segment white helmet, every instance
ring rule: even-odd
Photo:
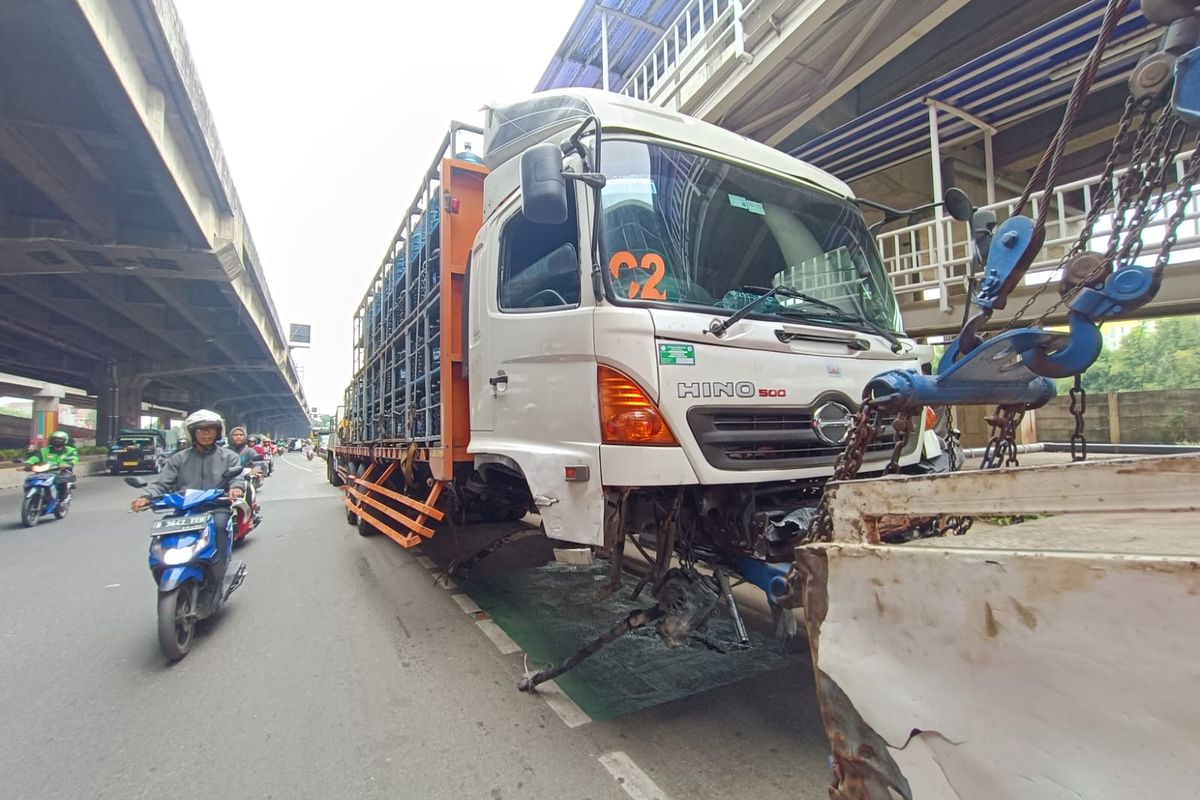
[[[204,425],[215,425],[219,428],[218,437],[224,434],[224,422],[222,417],[215,412],[205,409],[201,409],[194,412],[184,420],[184,425],[189,435],[194,441],[194,428]]]

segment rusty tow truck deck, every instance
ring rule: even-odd
[[[1200,735],[1200,640],[1195,635],[1200,609],[1200,497],[1196,490],[1200,456],[1191,454],[839,483],[832,491],[833,540],[798,547],[794,587],[803,598],[823,720],[835,759],[835,797],[979,798],[983,797],[1078,798],[1180,797],[1190,795],[1200,775],[1195,747]],[[886,544],[879,535],[902,517],[1000,514],[1028,519],[1018,524],[976,526],[964,535]]]

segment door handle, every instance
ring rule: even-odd
[[[497,387],[500,385],[506,385],[508,381],[508,377],[505,373],[501,372],[494,376],[489,378],[489,382],[492,387]]]

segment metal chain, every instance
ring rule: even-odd
[[[1071,451],[1071,458],[1073,462],[1087,460],[1087,442],[1084,432],[1084,427],[1086,408],[1086,392],[1082,384],[1082,374],[1075,374],[1073,387],[1069,390],[1070,404],[1069,410],[1074,419],[1075,427],[1070,439]]]
[[[1115,205],[1111,212],[1113,224],[1106,253],[1093,271],[1048,307],[1032,324],[1039,328],[1050,315],[1071,302],[1084,288],[1099,283],[1110,270],[1114,261],[1129,265],[1140,257],[1143,245],[1142,236],[1144,229],[1173,197],[1176,202],[1175,210],[1167,222],[1163,240],[1153,270],[1158,280],[1175,243],[1196,183],[1200,178],[1200,153],[1194,153],[1174,193],[1161,190],[1169,181],[1170,169],[1182,148],[1186,127],[1165,108],[1152,126],[1140,128],[1129,166],[1119,181]],[[1084,227],[1071,250],[1060,262],[1059,268],[1085,248],[1095,221],[1104,207],[1098,201],[1090,211]],[[1011,329],[1051,282],[1042,283],[1002,329]],[[1192,149],[1200,149],[1200,136],[1196,137]],[[1119,148],[1119,139],[1115,139],[1113,153]]]
[[[1096,42],[1086,58],[1074,83],[1060,125],[1030,178],[1013,211],[1013,217],[1021,214],[1033,191],[1033,186],[1043,182],[1043,199],[1048,199],[1055,188],[1063,154],[1076,118],[1092,87],[1104,53],[1130,0],[1109,0]],[[1036,227],[1043,229],[1050,203],[1043,203],[1037,216]]]
[[[845,447],[835,462],[833,472],[819,501],[817,509],[800,544],[805,544],[817,541],[830,541],[832,534],[832,525],[828,497],[828,485],[833,482],[851,479],[856,476],[861,468],[868,447],[877,437],[882,428],[882,411],[872,406],[869,400],[864,402],[853,418]]]
[[[1106,210],[1114,190],[1114,177],[1120,158],[1120,151],[1129,134],[1136,109],[1134,100],[1131,95],[1127,101],[1098,185],[1097,195],[1094,199],[1075,242],[1058,264],[1060,271],[1073,257],[1086,250],[1096,223]],[[1021,320],[1026,312],[1035,304],[1051,282],[1043,282],[1006,323],[1002,331],[1010,330]],[[1143,123],[1139,128],[1133,151],[1137,152],[1149,127],[1150,113],[1143,114]],[[1120,215],[1115,215],[1112,242],[1119,240],[1119,227],[1123,221]],[[1122,185],[1131,171],[1136,167],[1133,161],[1121,180]],[[1041,316],[1035,326],[1041,326]],[[1118,186],[1117,193],[1119,198],[1121,192]],[[1105,259],[1104,264],[1112,263]]]
[[[900,459],[914,427],[912,417],[906,413],[899,413],[893,422],[894,442],[890,459],[884,470],[884,474],[893,474],[898,471]]]
[[[986,418],[991,430],[991,435],[981,462],[981,469],[992,469],[1004,466],[1020,466],[1017,454],[1016,435],[1017,429],[1025,413],[1023,408],[1008,406],[997,406],[993,414]]]

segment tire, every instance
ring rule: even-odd
[[[363,537],[369,537],[377,535],[379,532],[374,526],[363,518],[359,517],[356,522],[356,527],[359,535]]]
[[[25,527],[32,527],[36,526],[41,516],[42,510],[44,506],[44,497],[43,493],[39,491],[32,495],[28,495],[23,499],[21,511],[21,521]]]
[[[60,520],[66,517],[69,512],[70,500],[68,499],[67,501],[59,503],[56,507],[54,513],[55,518]]]
[[[109,467],[109,474],[115,477],[120,475],[121,471],[119,467]]]
[[[346,512],[346,520],[349,525],[357,525],[358,521],[358,517],[351,509],[347,507]]]
[[[160,646],[167,659],[172,662],[178,661],[187,655],[194,635],[195,625],[195,597],[194,584],[189,582],[171,591],[159,595],[157,627]]]

